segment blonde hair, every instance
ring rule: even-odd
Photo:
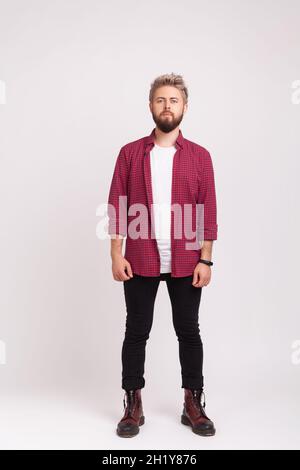
[[[169,74],[165,74],[158,77],[151,83],[151,86],[149,94],[149,99],[150,103],[152,101],[155,90],[162,86],[173,86],[178,89],[181,93],[183,97],[185,103],[187,103],[188,99],[188,90],[182,76],[173,73]]]

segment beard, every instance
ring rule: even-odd
[[[183,116],[183,113],[179,116],[176,119],[173,115],[169,116],[165,115],[155,116],[152,112],[152,117],[158,128],[160,130],[165,133],[168,133],[172,131],[179,125],[182,120]]]

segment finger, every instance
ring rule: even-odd
[[[128,280],[131,278],[126,274],[125,270],[122,272],[120,272],[120,276],[122,281]]]
[[[202,287],[201,283],[198,283],[194,285],[194,287],[198,288]]]
[[[204,283],[204,279],[202,278],[198,279],[200,280],[195,284],[195,288],[196,287],[198,288],[203,287]]]
[[[196,271],[195,270],[193,276],[193,280],[192,284],[195,285],[198,281],[198,272]]]
[[[129,262],[126,266],[126,269],[127,273],[130,277],[131,278],[133,277],[133,273],[130,265]]]

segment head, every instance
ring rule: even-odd
[[[188,90],[181,75],[176,75],[172,73],[163,75],[156,78],[151,85],[149,96],[149,105],[152,116],[157,128],[163,132],[168,133],[175,129],[180,123],[187,109],[188,95]]]

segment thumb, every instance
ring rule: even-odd
[[[193,278],[193,282],[191,283],[195,284],[198,280],[198,275],[197,271],[194,271]]]
[[[128,261],[126,265],[128,276],[133,277],[133,275],[131,267],[129,262]]]

